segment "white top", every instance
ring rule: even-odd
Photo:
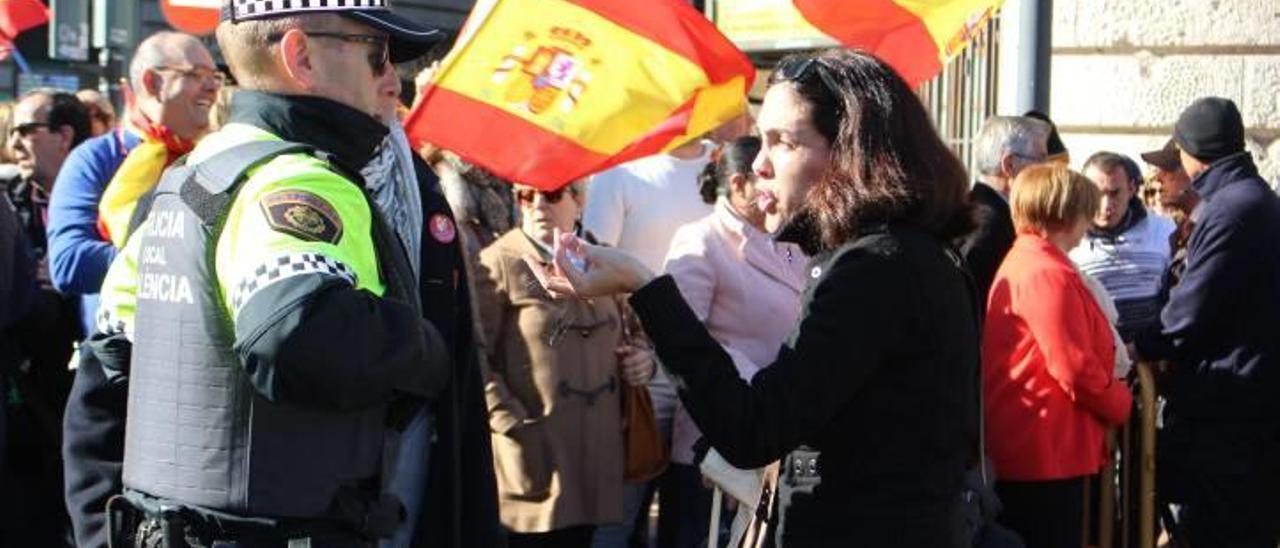
[[[1139,329],[1158,321],[1161,305],[1159,293],[1161,282],[1171,258],[1170,236],[1176,228],[1171,220],[1148,212],[1146,216],[1115,238],[1087,235],[1078,246],[1068,254],[1082,272],[1096,279],[1108,292],[1119,312],[1118,326],[1124,335],[1135,329]]]
[[[635,160],[595,175],[589,185],[582,225],[601,242],[629,252],[654,272],[661,272],[664,259],[676,230],[686,224],[710,215],[714,207],[704,202],[699,192],[697,178],[709,160],[713,146],[704,142],[702,154],[695,159],[685,160],[663,154]]]

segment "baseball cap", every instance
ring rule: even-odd
[[[424,55],[437,43],[444,38],[444,33],[438,29],[412,21],[391,11],[390,0],[227,0],[222,7],[219,18],[223,21],[237,22],[316,13],[333,13],[387,33],[389,37],[390,58],[392,62],[399,63],[411,60]]]
[[[1177,145],[1174,139],[1170,138],[1162,148],[1141,153],[1140,156],[1145,162],[1166,171],[1174,171],[1180,168],[1181,164]]]

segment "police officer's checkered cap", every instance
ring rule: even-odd
[[[229,0],[222,6],[222,20],[238,21],[311,13],[325,13],[377,9],[390,10],[389,0]]]
[[[399,63],[411,60],[424,54],[442,38],[443,34],[440,30],[393,13],[390,0],[226,0],[221,11],[221,21],[238,22],[308,14],[331,13],[340,15],[360,23],[387,33],[390,40],[390,55],[392,62]]]

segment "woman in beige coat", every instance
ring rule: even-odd
[[[480,268],[475,283],[480,315],[490,350],[486,389],[502,523],[510,530],[510,547],[547,546],[562,547],[589,546],[595,526],[622,520],[623,446],[620,396],[623,382],[643,385],[655,369],[649,352],[626,344],[617,303],[609,297],[590,301],[552,299],[538,283],[524,260],[526,256],[548,261],[555,232],[574,231],[585,200],[583,182],[576,182],[551,193],[517,186],[515,193],[522,215],[521,226],[508,232],[480,253]]]

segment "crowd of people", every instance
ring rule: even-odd
[[[1135,159],[1108,150],[1089,154],[1077,172],[1051,121],[1041,113],[991,117],[975,138],[973,177],[937,133],[920,99],[888,65],[866,52],[838,50],[792,55],[773,66],[761,106],[697,140],[549,190],[504,180],[452,151],[412,146],[405,133],[397,64],[421,58],[441,34],[374,6],[303,7],[229,5],[216,37],[237,88],[232,93],[201,40],[175,31],[152,35],[133,54],[121,115],[97,92],[28,91],[8,109],[0,230],[0,486],[0,544],[19,546],[393,546],[632,547],[768,546],[1081,547],[1088,539],[1086,493],[1116,457],[1105,432],[1131,420],[1135,363],[1153,367],[1164,403],[1157,455],[1163,530],[1177,546],[1275,546],[1280,538],[1275,492],[1280,486],[1280,340],[1267,331],[1280,322],[1280,204],[1245,151],[1241,114],[1231,100],[1205,96],[1185,108],[1166,146]]]

